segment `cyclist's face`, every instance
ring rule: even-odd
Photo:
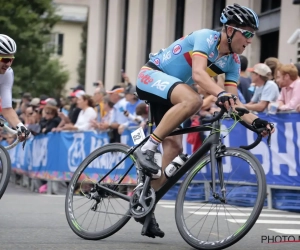
[[[248,45],[252,43],[252,39],[254,38],[247,38],[243,35],[241,31],[237,30],[236,29],[234,36],[232,40],[232,48],[233,52],[237,53],[238,54],[242,54]],[[241,27],[243,28],[238,27],[243,30],[247,30],[251,32],[255,32],[254,31],[252,28],[248,27]]]
[[[4,58],[0,60],[0,74],[4,74],[8,68],[12,65],[13,59],[12,60],[13,55],[8,54],[2,55],[4,54],[0,54],[0,58]]]

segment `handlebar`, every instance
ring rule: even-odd
[[[254,132],[258,135],[255,141],[251,144],[247,146],[240,146],[240,148],[247,150],[253,149],[255,147],[260,143],[263,137],[261,133],[267,129],[263,129],[265,128],[256,129],[251,125],[243,121],[239,121],[243,126],[250,130]],[[212,123],[220,119],[227,111],[225,107],[221,107],[221,111],[217,114],[211,118],[207,119],[202,119],[202,124],[208,123]],[[235,109],[237,113],[239,116],[243,116],[244,114],[248,114],[249,112],[248,110],[244,108],[236,107]],[[268,145],[270,148],[271,135],[270,131],[268,131],[269,134],[267,140]],[[233,118],[232,112],[231,114],[229,111],[229,115]]]

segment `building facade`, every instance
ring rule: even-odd
[[[245,54],[248,58],[250,66],[259,62],[270,56],[278,57],[282,63],[296,62],[300,60],[300,42],[299,38],[292,43],[286,43],[296,30],[300,28],[300,5],[294,5],[292,0],[283,1],[279,0],[172,0],[55,0],[56,4],[75,6],[88,9],[87,19],[88,23],[86,75],[85,85],[87,93],[93,93],[93,82],[99,80],[103,81],[107,89],[120,82],[122,68],[128,74],[133,83],[141,66],[147,61],[149,52],[156,52],[160,49],[166,47],[175,40],[195,30],[206,28],[221,30],[219,19],[222,10],[226,5],[236,3],[252,8],[257,12],[260,18],[260,28],[251,45],[247,47]],[[70,62],[74,63],[80,59],[80,51],[74,41],[66,33],[63,47],[74,51],[62,59],[68,68]],[[72,65],[72,71],[70,67],[71,79],[69,85],[78,83],[74,79],[78,76]],[[69,33],[71,28],[65,24],[65,32]],[[81,32],[77,32],[80,37]],[[73,44],[68,44],[72,40]]]

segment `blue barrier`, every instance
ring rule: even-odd
[[[28,141],[24,151],[20,143],[16,148],[9,150],[13,168],[14,171],[24,174],[28,174],[31,178],[39,178],[51,180],[60,180],[65,181],[70,180],[73,173],[84,158],[97,148],[102,146],[108,143],[108,136],[104,133],[99,133],[91,131],[85,132],[72,132],[50,133],[46,135],[39,135]],[[300,158],[300,115],[297,113],[286,114],[270,115],[260,114],[261,119],[266,119],[274,123],[277,131],[272,135],[271,148],[268,147],[265,140],[259,144],[256,148],[251,151],[259,160],[263,165],[267,180],[268,185],[278,185],[292,187],[300,187]],[[255,138],[254,134],[238,123],[233,132],[223,139],[226,146],[234,146],[247,145],[253,142]],[[244,179],[248,176],[249,181],[254,175],[248,165],[233,174],[231,172],[231,166],[237,163],[233,160],[230,162],[224,162],[225,179],[227,174],[231,174],[231,181],[238,181],[241,175]],[[86,174],[93,176],[107,172],[107,166],[101,166],[101,161],[97,161]],[[132,147],[131,131],[124,131],[121,137],[122,142]],[[190,190],[188,194],[192,200],[204,195],[198,192],[200,187],[196,185],[194,190]],[[184,152],[191,154],[191,145],[186,143],[186,136],[184,136],[183,142]],[[289,205],[286,198],[278,197],[274,203],[277,206],[284,203],[288,207]],[[222,130],[225,130],[232,125],[232,121],[224,120],[222,123]],[[134,183],[136,179],[136,172],[132,171],[127,183]],[[196,180],[203,181],[203,176],[197,175]],[[207,171],[205,179],[210,179],[210,171]],[[178,188],[177,186],[174,191],[176,193]],[[283,197],[289,197],[286,195],[280,195]],[[120,169],[120,174],[122,173],[122,169]]]

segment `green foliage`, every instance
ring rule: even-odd
[[[83,85],[85,85],[85,79],[86,63],[86,59],[87,41],[87,34],[88,22],[84,22],[86,23],[84,24],[81,36],[82,39],[80,49],[81,47],[81,53],[82,57],[80,61],[79,62],[77,69],[78,75],[78,82]]]
[[[17,52],[12,67],[14,71],[15,79],[13,94],[17,94],[21,92],[31,92],[35,97],[41,94],[60,93],[68,79],[68,74],[61,66],[57,60],[51,60],[51,49],[46,46],[49,41],[53,26],[61,19],[55,13],[55,7],[50,0],[0,0],[1,11],[0,14],[0,21],[1,33],[11,37],[16,41],[17,47]]]

